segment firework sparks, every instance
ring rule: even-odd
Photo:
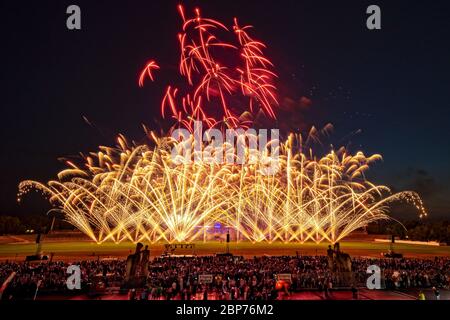
[[[156,63],[156,62],[152,60],[153,61],[149,61],[146,66],[142,71],[139,78],[139,82],[138,83],[140,87],[143,87],[144,85],[144,81],[147,75],[153,82],[154,80],[152,70],[156,69],[160,69],[160,68]]]
[[[213,127],[220,123],[233,128],[240,126],[248,128],[248,123],[240,118],[243,112],[249,110],[253,112],[261,111],[270,118],[276,119],[274,108],[278,103],[276,96],[276,88],[273,82],[277,76],[272,69],[273,65],[263,52],[265,46],[262,42],[252,39],[248,33],[251,26],[240,27],[236,18],[232,27],[233,32],[223,24],[216,20],[202,17],[199,9],[195,9],[195,17],[187,18],[182,5],[178,9],[183,21],[182,30],[178,37],[180,49],[179,73],[187,79],[189,90],[181,96],[176,94],[181,90],[172,86],[168,86],[161,104],[161,112],[163,117],[169,117],[175,120],[184,127],[192,129],[193,120],[202,121],[209,127]],[[143,86],[143,81],[147,74],[153,80],[151,69],[158,69],[157,65],[152,60],[144,69],[140,75],[139,86]],[[219,40],[218,33],[226,35],[233,34],[235,43],[228,42]],[[237,96],[245,97],[246,103],[238,102]],[[223,63],[222,61],[238,61],[237,65]],[[220,105],[220,111],[215,107]],[[239,107],[245,105],[244,109]]]
[[[281,144],[280,169],[275,175],[266,176],[261,174],[261,162],[242,165],[205,163],[179,164],[163,146],[176,148],[177,143],[168,138],[158,139],[156,147],[151,151],[147,145],[129,148],[123,137],[119,138],[120,145],[116,148],[103,148],[95,155],[87,156],[84,170],[74,165],[59,174],[59,180],[51,181],[46,185],[31,181],[21,182],[20,189],[22,194],[33,188],[37,188],[49,196],[52,203],[66,213],[67,220],[97,242],[112,241],[159,241],[178,242],[205,239],[207,230],[218,222],[234,230],[237,240],[248,240],[254,242],[267,241],[304,242],[309,240],[337,242],[353,231],[373,221],[390,218],[387,214],[390,202],[404,200],[414,204],[422,215],[426,214],[419,196],[413,192],[403,192],[392,194],[388,187],[375,185],[364,178],[364,173],[373,162],[382,157],[378,155],[367,157],[361,152],[351,155],[344,149],[333,151],[317,160],[293,148],[294,142],[302,140],[293,136]]]
[[[343,148],[331,151],[323,157],[315,157],[311,149],[304,146],[317,139],[318,131],[313,128],[307,138],[292,134],[286,141],[280,142],[276,158],[268,151],[272,141],[256,154],[247,146],[242,156],[249,158],[240,165],[232,163],[219,164],[211,154],[212,146],[204,142],[200,149],[202,162],[190,163],[182,161],[181,147],[192,142],[192,138],[182,142],[166,137],[159,138],[149,132],[153,145],[130,145],[124,136],[118,136],[118,147],[100,147],[98,152],[89,154],[81,165],[67,161],[68,168],[58,173],[58,178],[45,184],[29,180],[19,184],[19,199],[32,188],[42,191],[53,205],[65,213],[66,220],[98,243],[106,241],[160,241],[177,242],[201,239],[206,240],[207,230],[218,222],[234,230],[236,241],[333,242],[338,242],[355,230],[381,219],[388,219],[389,204],[394,201],[404,200],[416,206],[422,217],[427,214],[417,193],[407,191],[392,194],[388,187],[375,185],[366,179],[365,172],[372,163],[380,159],[379,155],[365,156],[361,151],[353,155]],[[178,6],[183,23],[179,36],[180,54],[179,72],[187,80],[189,91],[168,85],[161,103],[162,117],[176,119],[177,125],[192,130],[194,121],[200,121],[209,128],[223,125],[228,128],[245,127],[251,123],[241,114],[262,111],[269,119],[275,119],[277,100],[273,64],[263,53],[265,45],[249,36],[250,26],[240,26],[236,18],[231,29],[219,21],[203,17],[197,9],[193,18],[187,17],[182,6]],[[143,86],[145,79],[155,80],[152,73],[160,67],[151,59],[139,75],[139,86]],[[279,169],[271,175],[261,174],[266,163],[277,163]],[[219,41],[219,35],[233,35],[234,42]],[[236,65],[223,63],[225,57],[235,56]],[[223,142],[219,150],[236,148]],[[236,96],[246,100],[237,102]]]

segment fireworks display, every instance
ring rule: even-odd
[[[178,36],[180,48],[179,72],[186,80],[188,84],[186,92],[182,94],[180,89],[172,86],[168,86],[161,105],[162,116],[176,119],[176,123],[192,130],[192,122],[196,120],[204,122],[207,127],[247,127],[252,123],[245,118],[245,113],[251,113],[256,114],[261,111],[265,115],[272,119],[277,118],[273,109],[278,103],[275,95],[276,88],[273,82],[277,75],[271,70],[273,65],[263,53],[265,46],[262,42],[252,39],[248,33],[251,26],[240,27],[236,17],[231,29],[218,21],[201,17],[199,9],[195,9],[195,18],[186,18],[183,7],[178,7],[183,22],[182,31]],[[139,77],[139,85],[143,86],[146,75],[153,81],[151,70],[160,68],[153,59],[146,66]],[[220,40],[218,34],[231,37],[234,42],[228,42]]]
[[[310,148],[306,148],[300,135],[290,134],[286,140],[277,142],[278,147],[276,159],[267,149],[275,141],[269,141],[258,157],[263,158],[259,162],[245,161],[241,164],[206,161],[193,163],[179,162],[171,150],[177,150],[181,157],[180,142],[170,137],[158,137],[151,132],[152,142],[145,145],[130,145],[123,136],[119,136],[117,147],[100,147],[99,151],[86,156],[81,166],[68,161],[68,168],[58,174],[58,179],[45,184],[33,181],[23,181],[19,187],[19,198],[31,189],[38,189],[48,196],[51,203],[65,214],[67,221],[98,243],[106,241],[156,241],[179,242],[207,239],[208,231],[218,223],[234,231],[236,241],[279,241],[290,242],[321,241],[338,242],[352,232],[376,220],[389,219],[389,204],[398,200],[405,200],[416,206],[421,216],[426,214],[419,196],[413,192],[391,193],[388,187],[375,185],[366,179],[365,172],[373,162],[382,157],[378,155],[366,156],[360,151],[353,155],[343,148],[331,151],[324,156],[316,157]],[[188,18],[180,5],[179,9],[183,22],[182,31],[178,37],[181,51],[179,70],[187,82],[187,90],[168,86],[161,103],[162,116],[174,120],[176,126],[186,128],[192,132],[194,121],[201,121],[209,128],[224,128],[249,127],[252,123],[242,114],[262,112],[268,119],[275,119],[277,102],[273,64],[263,55],[264,43],[251,39],[248,26],[241,28],[236,18],[231,29],[216,20],[201,17],[198,8],[193,18]],[[154,72],[160,68],[155,61],[150,60],[138,78],[141,87],[147,77],[154,81]],[[279,170],[268,176],[261,173],[261,164],[276,161]],[[234,37],[234,42],[219,41],[218,33]],[[201,149],[204,159],[208,157],[208,144],[204,142]],[[246,147],[244,156],[250,159],[253,151]]]
[[[176,164],[167,148],[177,143],[168,138],[156,139],[156,146],[151,150],[146,146],[129,147],[124,138],[120,136],[118,148],[102,147],[100,152],[87,157],[86,171],[74,165],[59,174],[57,181],[51,181],[46,185],[31,181],[23,181],[20,187],[25,193],[30,187],[40,189],[65,213],[68,221],[97,242],[111,240],[118,242],[125,240],[138,241],[191,241],[195,239],[205,239],[207,231],[217,222],[235,230],[237,240],[268,241],[338,241],[353,231],[379,219],[388,219],[387,211],[390,202],[403,199],[412,202],[421,213],[425,214],[420,198],[413,192],[401,192],[392,195],[386,186],[377,186],[364,179],[364,173],[372,162],[382,158],[378,155],[367,157],[360,152],[354,155],[347,154],[345,150],[334,151],[317,160],[299,151],[298,143],[302,138],[291,135],[288,140],[280,144],[279,169],[275,175],[261,175],[260,164]]]

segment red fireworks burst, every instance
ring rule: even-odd
[[[269,118],[275,119],[274,106],[278,105],[274,80],[278,76],[272,71],[273,65],[269,59],[265,57],[263,51],[266,46],[261,42],[251,38],[247,31],[253,26],[240,26],[236,17],[231,30],[219,21],[202,17],[199,8],[195,10],[194,18],[187,18],[181,4],[178,9],[183,21],[182,31],[178,36],[180,51],[179,73],[188,80],[188,89],[181,95],[178,88],[169,85],[162,100],[161,111],[163,118],[168,117],[175,119],[177,123],[192,130],[194,120],[202,121],[209,128],[222,124],[228,127],[248,127],[251,122],[243,114],[248,112],[252,114],[261,111]],[[145,67],[138,78],[141,87],[147,75],[153,81],[152,71],[160,68],[153,59]],[[218,33],[224,34],[233,33],[235,44],[218,39]],[[223,61],[231,61],[228,65]]]

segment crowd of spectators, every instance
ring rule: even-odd
[[[450,259],[437,257],[431,260],[421,259],[372,259],[356,258],[352,259],[352,269],[357,282],[364,282],[368,278],[366,273],[368,265],[375,265],[380,267],[382,274],[383,286],[389,289],[427,288],[434,287],[450,289]]]
[[[66,281],[70,275],[67,272],[67,268],[72,264],[79,265],[81,273],[80,276],[82,292],[86,292],[90,290],[95,279],[101,279],[105,287],[117,285],[121,285],[125,276],[125,261],[119,260],[109,260],[107,261],[94,260],[90,261],[75,262],[70,264],[65,262],[13,262],[7,261],[0,264],[0,285],[4,283],[12,273],[16,273],[5,288],[1,298],[6,299],[11,298],[20,300],[32,298],[36,293],[37,289],[44,294],[73,294],[74,292],[68,289]]]
[[[145,286],[137,291],[129,290],[130,299],[175,299],[268,300],[300,290],[320,290],[326,292],[339,285],[339,275],[330,272],[327,256],[268,256],[249,258],[226,256],[202,256],[200,257],[159,257],[151,260]],[[371,265],[380,266],[382,273],[382,287],[388,289],[429,288],[433,287],[450,289],[450,258],[420,259],[387,259],[353,258],[352,263],[352,283],[346,285],[363,286],[368,278],[367,267]],[[14,273],[12,280],[4,288],[2,299],[32,299],[38,290],[42,294],[75,294],[74,290],[69,290],[66,286],[68,262],[9,262],[0,263],[0,285]],[[75,262],[81,268],[81,291],[85,293],[94,291],[100,288],[125,288],[126,260],[99,260]],[[291,274],[291,281],[277,281],[278,274]],[[211,275],[212,280],[202,284],[201,275]]]

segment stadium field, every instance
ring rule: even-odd
[[[42,242],[42,250],[45,255],[54,254],[53,260],[78,259],[92,259],[112,257],[123,257],[131,253],[136,245],[131,242],[122,242],[118,244],[111,242],[99,244],[89,241],[79,240],[63,241]],[[322,255],[326,254],[328,243],[318,243],[308,242],[303,244],[275,242],[271,243],[231,242],[229,246],[230,252],[236,255],[251,256],[274,255]],[[382,253],[389,251],[389,244],[370,241],[342,241],[341,250],[348,253],[352,256],[380,257]],[[450,246],[435,246],[404,244],[394,244],[395,252],[403,253],[405,257],[417,257],[450,256]],[[5,243],[3,240],[0,244],[0,260],[15,259],[20,260],[27,255],[35,254],[36,244],[32,242],[19,242]],[[177,255],[211,255],[217,253],[226,252],[226,243],[218,241],[194,242],[196,249],[183,249],[177,248],[173,253]],[[165,249],[163,242],[149,245],[152,257],[161,255]]]

